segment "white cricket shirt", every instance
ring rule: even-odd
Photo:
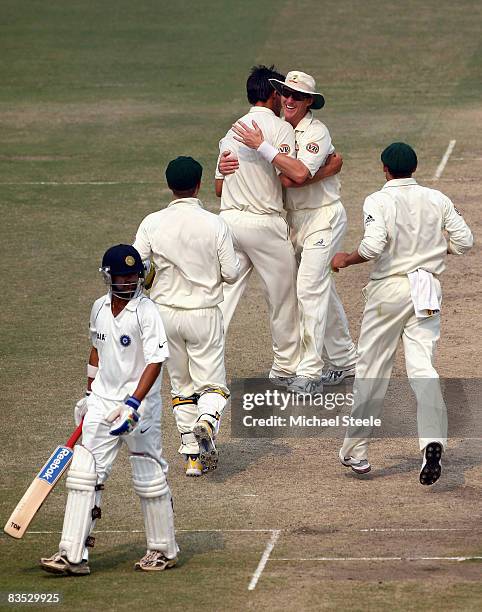
[[[471,248],[473,243],[472,233],[463,218],[449,198],[439,191],[418,185],[414,178],[389,180],[381,190],[372,194],[366,198],[363,208],[365,230],[364,237],[358,249],[359,254],[366,259],[377,259],[371,275],[371,279],[379,279],[393,275],[404,275],[421,268],[439,276],[444,270],[447,248],[451,253],[461,255]],[[444,231],[448,233],[449,239],[448,246]]]
[[[111,298],[109,293],[95,301],[91,311],[90,322],[90,334],[92,343],[99,355],[99,368],[92,385],[92,392],[105,399],[122,401],[134,392],[147,364],[163,362],[169,355],[165,331],[157,308],[149,298],[143,296],[130,300],[117,317],[113,316],[111,309]],[[161,377],[160,375],[145,398],[160,393]]]
[[[282,188],[276,168],[260,156],[258,152],[235,140],[233,131],[229,130],[226,135],[219,143],[220,154],[228,149],[235,154],[239,162],[239,169],[233,174],[224,176],[218,171],[219,157],[216,169],[216,178],[224,179],[221,200],[221,211],[232,209],[246,211],[257,214],[280,214],[283,209]],[[253,119],[262,130],[265,140],[278,149],[282,153],[295,158],[295,140],[292,126],[275,115],[270,108],[258,106],[254,106],[239,120],[251,127]]]
[[[320,121],[314,118],[312,112],[308,112],[295,128],[296,150],[296,156],[309,170],[311,177],[315,175],[319,168],[325,164],[327,156],[335,151],[328,128]],[[340,199],[341,184],[338,174],[314,183],[296,188],[290,188],[286,189],[285,207],[289,210],[312,209],[330,205]]]
[[[233,284],[239,275],[239,261],[235,253],[230,230],[222,218],[204,209],[201,202],[196,198],[183,198],[172,201],[167,208],[148,215],[141,223],[137,232],[134,245],[144,260],[152,256],[156,273],[150,294],[151,299],[157,304],[184,309],[198,309],[212,307],[223,301],[222,281]]]

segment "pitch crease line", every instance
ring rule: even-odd
[[[430,557],[329,557],[307,558],[273,558],[269,560],[272,562],[311,562],[315,561],[328,562],[344,562],[367,561],[457,561],[482,560],[482,556],[454,556],[450,557],[436,556]]]
[[[275,530],[269,529],[176,529],[176,533],[271,533]],[[94,530],[93,533],[98,534],[126,534],[133,533],[131,534],[145,533],[145,530]],[[50,535],[61,534],[61,531],[28,531],[26,535]]]
[[[270,539],[267,544],[262,556],[249,584],[248,589],[250,591],[255,589],[259,579],[269,559],[271,553],[280,535],[281,530],[273,530]]]
[[[68,182],[46,181],[39,181],[35,182],[4,182],[0,184],[5,186],[18,185],[33,186],[37,185],[46,186],[79,186],[92,185],[96,186],[113,185],[154,185],[158,184],[158,181],[80,181]]]
[[[450,140],[449,144],[436,170],[432,180],[436,181],[440,178],[444,170],[450,156],[456,144],[456,140]]]

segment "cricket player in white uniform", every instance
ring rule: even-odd
[[[161,397],[160,393],[162,364],[168,356],[167,342],[161,318],[154,304],[142,294],[144,268],[139,254],[131,245],[117,245],[107,250],[103,257],[101,270],[110,292],[93,303],[90,320],[91,349],[87,370],[87,395],[75,406],[75,420],[78,425],[83,418],[82,445],[76,445],[66,483],[68,496],[59,551],[49,558],[41,558],[41,567],[51,573],[77,576],[90,574],[87,547],[93,546],[94,538],[90,535],[96,519],[101,517],[100,504],[101,493],[123,441],[129,449],[134,489],[140,499],[147,541],[147,553],[134,567],[139,570],[158,571],[173,567],[177,560],[178,549],[175,538],[171,493],[166,478],[168,466],[162,456],[160,422],[161,416]]]
[[[217,467],[218,457],[215,439],[229,394],[227,386],[224,359],[224,337],[223,318],[219,306],[223,299],[222,283],[234,283],[239,274],[239,265],[228,226],[219,216],[205,210],[197,196],[201,185],[202,166],[190,157],[180,157],[170,162],[166,170],[166,179],[175,199],[164,209],[148,215],[139,226],[134,243],[143,260],[152,258],[155,275],[150,295],[160,312],[168,336],[170,356],[167,364],[171,385],[173,409],[181,441],[179,452],[186,457],[186,476],[201,476],[203,472]]]
[[[296,292],[296,263],[293,248],[289,238],[289,230],[283,215],[282,187],[275,168],[254,151],[238,142],[233,131],[229,130],[219,145],[220,154],[229,151],[239,159],[239,169],[233,174],[225,176],[216,170],[216,194],[221,197],[221,216],[231,229],[237,254],[240,261],[240,278],[235,284],[224,288],[224,301],[221,306],[226,330],[254,268],[258,272],[269,310],[274,359],[269,376],[274,383],[285,386],[292,380],[298,366],[300,341]],[[257,65],[252,70],[247,82],[247,96],[252,108],[241,120],[250,124],[254,120],[261,126],[270,145],[284,155],[295,157],[295,143],[293,127],[279,118],[281,109],[280,98],[269,82],[269,78],[284,78],[272,68]]]
[[[310,112],[324,107],[324,96],[317,92],[314,77],[300,71],[290,71],[284,80],[274,78],[269,81],[280,94],[285,121],[293,126],[296,140],[296,160],[285,158],[267,144],[262,126],[255,123],[252,130],[241,120],[232,128],[243,143],[255,149],[281,172],[280,180],[286,189],[285,206],[298,265],[297,288],[301,333],[301,358],[296,370],[296,375],[287,389],[300,394],[321,393],[324,384],[339,384],[345,377],[355,375],[356,349],[349,332],[347,319],[336,289],[330,265],[333,255],[340,249],[347,225],[346,213],[340,199],[340,179],[325,166],[327,160],[335,151],[328,128]],[[324,356],[326,360],[327,370],[323,376]]]
[[[363,206],[365,233],[359,248],[351,253],[337,253],[331,262],[334,271],[370,260],[375,260],[370,282],[364,290],[366,301],[359,341],[352,414],[355,418],[380,417],[398,343],[402,338],[408,379],[417,399],[417,418],[420,450],[424,453],[419,482],[424,485],[432,485],[441,475],[441,457],[447,439],[447,416],[438,376],[433,364],[435,346],[440,336],[441,287],[439,277],[444,270],[446,254],[462,255],[472,247],[473,239],[470,229],[449,198],[439,191],[421,186],[411,177],[417,166],[417,157],[414,150],[406,143],[393,143],[384,150],[381,157],[387,182],[381,190],[367,197]],[[368,445],[372,427],[348,428],[339,456],[341,463],[359,473],[369,472]]]

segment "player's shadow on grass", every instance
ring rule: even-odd
[[[220,465],[218,469],[208,475],[209,479],[219,483],[225,482],[235,475],[248,469],[250,465],[258,463],[262,458],[270,456],[270,457],[279,458],[285,457],[292,452],[288,446],[266,438],[260,438],[258,439],[232,439],[228,442],[218,445],[220,456]]]
[[[453,448],[449,448],[442,457],[442,476],[435,486],[438,491],[451,491],[466,485],[465,476],[465,471],[482,465],[482,448],[480,444],[476,445],[472,440],[462,440]],[[421,466],[421,454],[420,456],[408,457],[403,459],[397,463],[385,468],[378,469],[374,469],[367,475],[357,475],[352,473],[355,478],[362,480],[372,480],[389,477],[402,473],[408,473],[415,472],[418,476]]]

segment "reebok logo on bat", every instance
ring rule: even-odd
[[[55,452],[52,459],[49,460],[42,469],[38,476],[39,479],[43,480],[49,484],[54,485],[68,464],[73,454],[71,449],[64,447],[59,447]]]

